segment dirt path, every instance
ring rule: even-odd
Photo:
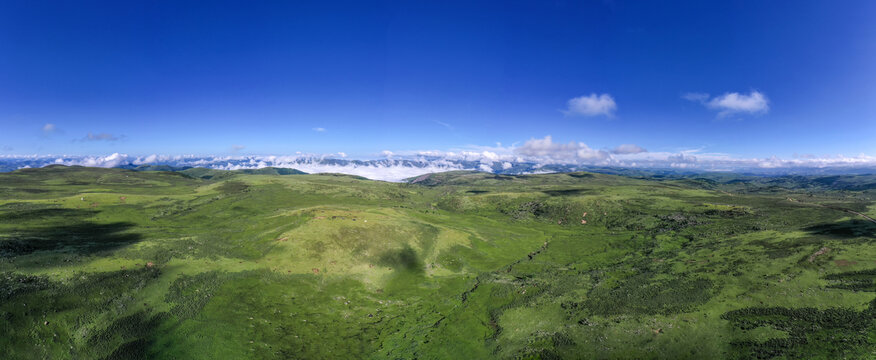
[[[855,214],[862,217],[871,222],[876,223],[876,219],[874,219],[862,213],[853,210],[847,209],[824,206],[825,207],[837,210],[846,211],[844,212]]]
[[[788,198],[789,201],[801,204],[819,207],[829,209],[846,212],[852,214],[857,215],[873,223],[876,223],[876,219],[872,218],[865,214],[849,209],[838,207],[813,203],[808,203],[797,200],[790,198]]]

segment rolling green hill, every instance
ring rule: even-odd
[[[649,178],[590,173],[499,175],[475,172],[452,172],[415,177],[406,183],[377,182],[351,176],[301,174],[287,169],[228,171],[192,168],[174,172],[53,166],[0,173],[0,352],[8,359],[284,359],[357,358],[380,359],[551,359],[558,358],[651,359],[859,359],[876,357],[876,219],[872,177],[793,178]]]

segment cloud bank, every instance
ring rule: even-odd
[[[134,156],[118,153],[102,156],[0,155],[0,171],[47,166],[52,164],[132,168],[143,165],[167,165],[175,167],[201,167],[227,170],[250,169],[269,167],[292,168],[311,173],[341,173],[361,176],[375,180],[398,181],[428,173],[462,170],[482,171],[500,174],[523,174],[588,170],[597,167],[608,167],[654,169],[674,169],[686,171],[731,171],[766,174],[876,173],[876,157],[865,155],[799,156],[789,159],[782,159],[774,156],[765,158],[745,158],[699,150],[688,150],[676,152],[647,151],[636,144],[622,144],[610,149],[595,149],[582,142],[555,142],[551,136],[530,139],[519,146],[474,146],[448,151],[435,150],[419,151],[386,151],[369,159],[348,159],[346,153],[320,154],[204,156],[188,155],[162,155]]]

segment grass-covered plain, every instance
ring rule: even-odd
[[[345,175],[305,175],[277,168],[245,173],[198,169],[170,172],[52,166],[0,174],[0,356],[11,359],[133,359],[140,358],[245,359],[389,358],[394,359],[560,359],[737,359],[760,358],[857,359],[876,358],[876,228],[875,191],[858,177],[770,179],[638,178],[589,173],[516,176],[455,172],[420,177],[404,184],[378,182]]]

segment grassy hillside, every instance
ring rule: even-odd
[[[459,171],[419,177],[400,185],[341,175],[305,175],[282,169],[240,172],[193,169],[171,172],[53,166],[0,174],[0,352],[9,359],[250,358],[254,359],[385,358],[458,359],[462,358],[747,359],[851,359],[876,357],[876,208],[870,177],[782,178],[771,186],[769,180],[743,178],[636,178],[590,173],[513,176]]]

